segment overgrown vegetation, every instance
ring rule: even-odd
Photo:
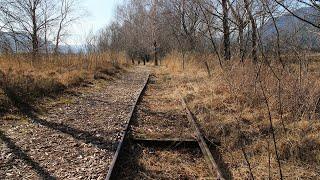
[[[198,59],[204,59],[205,55],[189,55],[186,59],[186,71],[179,65],[183,56],[178,53],[173,53],[163,60],[165,67],[159,70],[158,74],[169,73],[173,76],[173,82],[178,88],[175,93],[182,92],[203,128],[203,132],[214,142],[220,141],[223,158],[232,172],[234,178],[250,178],[251,172],[254,178],[259,179],[268,177],[278,179],[279,175],[278,160],[280,161],[283,178],[315,178],[319,176],[319,170],[320,138],[318,132],[320,128],[318,109],[320,78],[319,72],[320,62],[310,63],[307,69],[304,65],[301,79],[299,79],[299,63],[291,63],[281,78],[281,99],[279,99],[279,81],[272,75],[271,66],[278,73],[282,66],[276,63],[268,65],[264,64],[257,65],[250,62],[244,63],[232,63],[225,65],[224,69],[220,68],[218,63],[210,64],[211,77],[208,76],[207,68],[203,65],[197,65]],[[259,77],[257,77],[257,69],[259,69]],[[273,147],[276,142],[277,148]],[[275,137],[272,137],[273,132]]]
[[[1,56],[0,63],[0,73],[1,77],[0,81],[2,98],[2,108],[6,109],[8,101],[18,105],[33,105],[33,103],[40,98],[60,93],[67,89],[75,86],[84,85],[91,82],[94,79],[105,79],[109,76],[112,76],[119,71],[120,65],[124,65],[126,63],[123,55],[117,55],[118,60],[116,64],[112,64],[108,52],[103,54],[71,55],[56,55],[39,57],[35,60],[29,61],[30,57],[27,55],[5,56]]]

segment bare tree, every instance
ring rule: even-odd
[[[226,0],[222,0],[222,7],[223,15],[222,19],[223,23],[223,31],[224,39],[223,37],[224,55],[224,59],[226,60],[230,60],[231,58],[230,38],[230,28],[228,18],[229,20],[229,14],[228,1]]]
[[[50,30],[53,26],[54,25],[54,21],[49,20],[51,19],[55,19],[56,17],[55,9],[56,7],[54,1],[46,1],[41,8],[43,12],[44,20],[43,34],[44,42],[44,46],[46,54],[49,54],[49,42],[49,36]]]
[[[245,47],[244,32],[248,22],[246,18],[247,14],[243,4],[242,1],[232,1],[228,0],[228,3],[232,14],[235,20],[235,23],[237,27],[238,31],[239,52],[239,54],[241,62],[244,62],[245,51]]]
[[[257,52],[257,39],[258,41],[257,32],[257,28],[256,21],[253,14],[252,10],[253,2],[252,0],[244,0],[245,8],[246,8],[249,19],[250,19],[251,27],[252,32],[251,33],[252,49],[252,54],[253,62],[257,62],[258,61]]]
[[[159,64],[158,59],[158,46],[157,42],[158,32],[157,25],[158,27],[158,2],[159,4],[158,0],[153,0],[152,5],[152,10],[151,14],[152,20],[153,21],[152,24],[152,35],[153,39],[154,53],[154,61],[156,66],[160,65]]]
[[[221,56],[218,48],[216,43],[215,34],[216,30],[220,28],[218,28],[213,26],[214,23],[216,23],[216,18],[220,18],[220,16],[218,14],[214,13],[214,8],[210,8],[210,4],[209,6],[208,3],[202,3],[201,1],[197,1],[202,13],[203,23],[205,26],[206,27],[203,33],[202,33],[204,37],[206,37],[210,42],[212,46],[214,52],[218,58],[220,67],[223,68]],[[211,9],[212,9],[212,11],[208,10]]]
[[[162,4],[164,9],[164,16],[166,24],[169,24],[170,30],[169,34],[174,37],[177,42],[178,48],[182,53],[183,58],[182,59],[182,66],[184,70],[185,64],[185,55],[186,51],[194,51],[199,48],[198,43],[198,39],[197,34],[198,36],[199,27],[201,24],[201,16],[200,18],[201,11],[200,7],[197,1],[177,0],[172,1],[168,1]],[[160,33],[164,33],[165,29],[166,28],[162,28]]]
[[[15,34],[22,34],[26,36],[30,40],[32,48],[32,53],[35,57],[38,53],[41,45],[40,35],[43,30],[47,27],[47,25],[57,18],[53,16],[50,17],[46,15],[48,7],[46,8],[42,8],[49,4],[47,0],[31,0],[27,1],[23,0],[2,0],[2,4],[6,4],[7,6],[1,8],[1,15],[2,21],[5,21],[7,25],[6,30],[10,30]]]
[[[82,13],[83,12],[78,12],[77,14],[73,13],[77,10],[76,9],[78,1],[76,0],[59,0],[59,12],[57,29],[56,33],[55,42],[54,53],[57,54],[59,49],[59,44],[60,46],[61,39],[64,34],[63,33],[70,25],[81,17]]]
[[[38,54],[42,47],[46,51],[44,52],[49,53],[49,47],[51,42],[55,39],[55,46],[54,50],[57,51],[64,30],[73,22],[80,17],[81,13],[80,14],[78,10],[75,14],[76,0],[5,0],[0,0],[1,4],[6,4],[6,6],[0,6],[0,19],[2,24],[4,24],[4,28],[3,28],[5,32],[11,32],[15,40],[19,41],[19,37],[25,37],[30,43],[25,45],[29,50],[29,46],[34,57]],[[55,38],[51,35],[56,31]]]

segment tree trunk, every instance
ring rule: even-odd
[[[228,9],[227,0],[222,0],[223,16],[223,26],[224,42],[223,44],[224,48],[224,58],[225,60],[229,60],[231,59],[230,44],[230,32],[228,20]]]
[[[32,36],[31,34],[32,40],[32,52],[35,58],[38,53],[39,47],[37,33],[38,29],[37,31],[38,26],[37,28],[36,12],[36,8],[34,3],[33,6],[31,9],[32,25]]]
[[[245,62],[244,61],[245,50],[244,47],[244,27],[243,22],[240,22],[240,24],[238,28],[239,28],[239,47],[240,45],[239,50],[239,55],[241,59],[241,63]]]
[[[62,20],[59,24],[59,28],[57,33],[55,45],[54,52],[56,54],[58,54],[59,47],[60,37],[61,32],[62,28]]]
[[[252,15],[251,16],[252,32],[252,52],[253,62],[255,62],[255,64],[258,60],[257,53],[257,28],[256,23]]]
[[[155,40],[154,45],[154,54],[155,66],[158,66],[159,65],[158,61],[157,52],[158,48],[157,47],[157,43]]]
[[[257,55],[257,26],[254,18],[250,8],[250,4],[251,4],[248,0],[244,0],[245,6],[246,9],[250,20],[252,31],[252,55],[253,61],[255,64],[258,60]]]

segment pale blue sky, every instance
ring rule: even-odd
[[[83,44],[87,35],[91,33],[95,33],[100,29],[104,27],[109,23],[111,22],[114,17],[114,15],[116,8],[117,4],[118,4],[123,0],[80,0],[81,2],[80,6],[88,12],[86,14],[81,21],[76,23],[77,24],[73,26],[75,27],[70,28],[69,33],[73,35],[67,39],[66,43],[71,45],[74,44]]]

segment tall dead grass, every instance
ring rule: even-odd
[[[291,60],[284,69],[274,61],[269,64],[264,63],[254,64],[249,61],[242,65],[237,59],[226,63],[222,69],[212,55],[188,55],[185,70],[181,69],[182,56],[177,53],[173,53],[164,60],[166,67],[165,71],[170,72],[175,77],[177,85],[187,99],[189,104],[198,118],[208,137],[222,142],[221,151],[235,178],[249,177],[248,169],[248,162],[252,166],[253,175],[257,178],[279,178],[278,165],[278,159],[285,178],[313,178],[319,176],[320,158],[320,126],[319,115],[320,81],[319,62],[302,62]],[[208,77],[207,70],[203,64],[204,60],[209,61],[212,77]],[[271,137],[274,131],[277,148],[274,148],[274,142]],[[246,154],[249,162],[244,159]],[[271,130],[271,121],[273,126]],[[276,150],[278,154],[276,158]]]
[[[118,71],[121,66],[126,64],[126,58],[124,54],[117,54],[116,58],[114,54],[108,53],[100,53],[102,54],[64,55],[57,55],[41,56],[32,60],[31,55],[4,55],[0,56],[0,88],[2,96],[5,96],[15,103],[29,104],[38,98],[51,94],[60,92],[68,88],[79,85],[94,78],[100,78],[104,74]]]
[[[208,73],[208,69],[207,68],[206,63],[212,68],[214,68],[218,65],[211,61],[214,57],[214,55],[210,54],[204,54],[196,53],[198,54],[192,53],[186,53],[184,56],[180,53],[175,51],[171,53],[165,56],[165,57],[162,61],[162,63],[165,67],[169,68],[171,73],[191,73],[195,75],[199,74],[200,73]]]

